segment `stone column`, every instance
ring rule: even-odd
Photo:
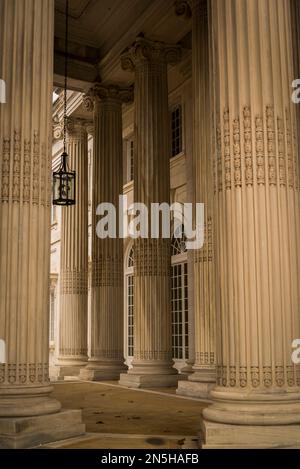
[[[60,301],[59,334],[59,355],[57,364],[59,368],[59,378],[63,379],[66,376],[74,376],[78,375],[81,367],[85,365],[88,359],[87,350],[88,279],[88,156],[86,120],[72,118],[68,119],[67,152],[69,156],[69,166],[76,171],[76,205],[62,208],[61,241],[60,270]]]
[[[105,86],[97,85],[92,89],[90,94],[94,101],[94,118],[95,122],[93,176],[92,215],[92,261],[91,284],[91,335],[90,339],[91,353],[87,367],[81,370],[80,379],[97,380],[118,379],[121,371],[125,371],[123,350],[124,297],[123,252],[123,239],[119,237],[119,196],[123,194],[122,109],[122,102],[130,99],[131,94],[129,90],[120,88],[116,86]],[[96,213],[97,206],[101,203],[112,203],[116,209],[116,238],[99,239],[95,231],[98,220]]]
[[[51,142],[50,138],[53,76],[53,36],[54,1],[50,0],[43,1],[31,0],[20,2],[16,0],[1,0],[0,5],[0,33],[1,39],[0,62],[0,75],[7,83],[6,104],[0,104],[0,276],[0,338],[5,341],[6,361],[0,365],[0,448],[25,447],[82,433],[81,411],[60,411],[60,403],[51,397],[48,368],[49,350],[49,295],[51,172]]]
[[[153,42],[140,37],[122,57],[122,65],[124,69],[135,70],[135,143],[134,201],[145,204],[151,214],[151,203],[169,203],[170,195],[170,163],[168,105],[167,63],[176,63],[179,58],[180,50],[174,46],[167,46],[158,42]],[[120,383],[132,387],[174,386],[177,382],[176,370],[172,366],[171,339],[170,284],[170,239],[137,238],[134,243],[134,349],[133,368],[121,376]],[[149,221],[149,233],[151,226]]]
[[[293,51],[294,75],[294,79],[300,79],[300,3],[296,0],[291,0],[291,7],[292,29]],[[298,140],[300,137],[300,102],[296,107],[296,112],[297,130]],[[298,95],[299,98],[299,92]]]
[[[203,436],[206,447],[220,446],[257,447],[299,446],[300,434],[300,375],[292,360],[292,340],[300,337],[300,250],[299,164],[298,147],[295,137],[295,106],[291,100],[293,73],[290,3],[277,0],[219,0],[212,3],[211,22],[213,37],[215,92],[215,130],[216,134],[215,175],[217,282],[217,306],[218,342],[217,387],[210,393],[214,404],[204,410]]]
[[[210,80],[212,79],[210,71],[208,22],[207,13],[207,1],[192,0],[192,69],[193,91],[193,186],[194,192],[193,203],[204,203],[205,209],[205,238],[204,245],[201,249],[193,251],[194,279],[193,299],[195,331],[195,362],[193,367],[194,373],[189,376],[187,381],[180,381],[178,385],[177,394],[203,398],[207,398],[210,390],[214,387],[216,379],[215,362],[215,292],[213,234],[213,171],[212,148],[212,105],[210,89]]]

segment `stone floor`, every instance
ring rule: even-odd
[[[113,382],[100,383],[96,382],[59,382],[54,384],[54,395],[66,409],[82,409],[83,417],[87,433],[82,437],[46,445],[47,447],[60,448],[104,448],[108,449],[143,448],[186,448],[190,449],[198,447],[198,436],[200,428],[201,409],[207,405],[205,402],[194,399],[183,398],[175,395],[175,389],[135,390],[122,387]]]

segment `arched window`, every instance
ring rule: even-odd
[[[171,300],[172,326],[172,354],[174,360],[188,360],[188,355],[189,340],[188,331],[188,282],[187,259],[186,236],[184,232],[184,226],[179,226],[176,230],[172,238],[171,247]]]

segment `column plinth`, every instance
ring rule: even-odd
[[[170,162],[168,100],[167,63],[176,63],[180,57],[180,51],[178,47],[150,41],[139,37],[134,44],[122,57],[122,67],[135,72],[135,137],[134,172],[134,201],[145,204],[151,214],[151,203],[169,203],[170,195]],[[170,295],[170,256],[171,252],[169,239],[145,239],[139,238],[134,240],[134,356],[131,369],[126,374],[121,374],[120,383],[132,387],[175,386],[178,379],[177,372],[172,366]]]
[[[81,423],[81,412],[72,410],[60,412],[61,404],[51,396],[52,389],[49,380],[49,298],[50,246],[51,162],[51,149],[49,136],[52,106],[53,72],[54,2],[50,0],[39,2],[32,0],[24,2],[5,0],[0,2],[0,24],[1,38],[0,75],[7,83],[6,103],[0,105],[0,276],[0,337],[5,343],[5,363],[0,363],[0,448],[22,448],[83,433],[85,427]]]
[[[93,175],[92,214],[92,255],[91,278],[91,320],[90,333],[91,355],[88,360],[88,364],[80,373],[80,379],[87,380],[97,380],[118,379],[122,371],[126,371],[127,367],[124,363],[123,345],[124,323],[123,239],[119,237],[119,196],[123,193],[122,112],[122,103],[130,100],[132,95],[131,90],[112,85],[108,86],[96,85],[90,92],[90,102],[94,110],[94,152]],[[111,203],[115,207],[117,224],[116,231],[117,237],[98,238],[96,231],[97,220],[96,209],[100,203]]]
[[[59,356],[57,362],[59,369],[58,377],[62,379],[66,376],[75,376],[79,374],[81,368],[86,365],[88,359],[87,352],[87,321],[88,299],[88,155],[86,123],[83,119],[69,118],[67,125],[67,152],[69,156],[69,166],[76,171],[76,205],[62,208],[61,248],[60,263],[60,299]]]
[[[299,248],[300,230],[298,137],[296,133],[295,107],[291,99],[291,84],[293,80],[293,68],[290,2],[266,0],[226,1],[212,2],[211,14],[215,80],[215,188],[217,287],[217,323],[218,327],[217,386],[209,393],[214,403],[203,411],[203,431],[204,447],[291,447],[300,445],[300,376],[298,367],[292,362],[292,341],[300,336],[300,296],[299,292],[300,274],[300,257]]]

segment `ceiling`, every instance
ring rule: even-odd
[[[126,47],[132,43],[138,34],[142,32],[149,38],[175,44],[185,37],[191,29],[191,19],[187,20],[175,14],[174,0],[69,0],[69,75],[71,86],[75,89],[84,89],[97,79],[101,79],[104,82],[112,81],[126,83],[133,79],[128,73],[121,70],[120,63],[120,54]],[[55,0],[55,48],[54,83],[59,86],[62,82],[64,69],[65,4],[65,0]]]
[[[130,27],[137,19],[149,6],[154,0],[69,0],[69,35],[70,41],[99,49],[102,55],[106,53],[109,49]],[[55,5],[55,37],[64,38],[65,28],[65,0],[56,0]]]

